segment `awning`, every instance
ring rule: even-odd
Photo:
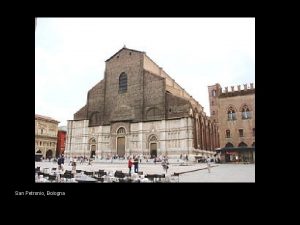
[[[222,148],[216,152],[223,152],[227,151],[225,152],[236,151],[255,151],[255,148],[251,147],[226,147]]]

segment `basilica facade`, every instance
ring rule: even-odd
[[[160,67],[143,52],[124,47],[107,60],[103,79],[88,91],[86,104],[74,114],[74,120],[68,120],[67,129],[67,138],[65,156],[105,157],[115,155],[124,156],[141,154],[145,156],[153,157],[163,155],[170,157],[177,157],[181,155],[199,155],[211,156],[215,154],[215,149],[219,146],[217,125],[205,113],[202,106],[178,84]]]

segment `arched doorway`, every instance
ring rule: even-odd
[[[157,156],[157,140],[156,136],[152,135],[153,136],[150,136],[149,140],[150,156],[152,158],[156,158]]]
[[[240,142],[238,146],[239,147],[247,147],[247,144],[243,142]]]
[[[46,153],[46,158],[49,159],[50,157],[50,160],[53,156],[53,151],[49,149]]]
[[[96,142],[95,138],[91,138],[93,139],[90,139],[90,158],[94,158],[96,154]]]
[[[157,143],[150,143],[150,154],[151,158],[153,158],[157,157]]]
[[[96,153],[96,145],[91,145],[91,152],[90,157],[93,158],[95,157]]]
[[[117,132],[117,155],[120,157],[124,157],[125,155],[125,136],[126,132],[124,127],[120,127]]]
[[[234,146],[232,143],[228,142],[225,146],[225,149],[226,147],[229,151],[226,150],[225,153],[225,162],[229,162],[233,160],[233,154],[235,154],[231,151]]]

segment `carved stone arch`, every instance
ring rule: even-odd
[[[91,137],[89,140],[89,144],[96,144],[97,142],[95,137]]]
[[[120,136],[125,135],[126,135],[127,131],[126,133],[126,128],[123,126],[121,126],[117,128],[116,131],[117,135],[122,135]]]
[[[148,139],[149,143],[151,141],[158,141],[158,139],[156,135],[155,134],[151,134],[152,135],[149,135]]]

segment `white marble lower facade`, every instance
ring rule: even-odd
[[[97,157],[108,157],[114,155],[140,155],[149,156],[153,154],[160,155],[166,155],[170,157],[182,155],[188,155],[193,154],[193,118],[179,118],[179,119],[144,122],[135,123],[125,122],[118,122],[108,126],[88,127],[89,120],[83,120],[79,121],[69,120],[67,128],[68,130],[67,140],[65,154],[67,156],[82,156],[89,157],[93,154]]]

